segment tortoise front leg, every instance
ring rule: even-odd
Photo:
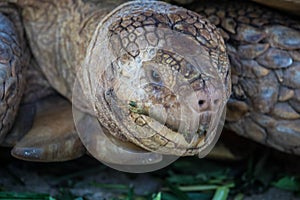
[[[35,87],[36,81],[28,81],[27,92],[24,91],[25,87],[25,79],[30,73],[25,70],[35,70],[32,68],[28,69],[30,55],[27,50],[23,36],[23,30],[17,13],[10,7],[4,5],[3,9],[7,14],[0,13],[0,121],[0,143],[5,146],[10,145],[16,145],[12,151],[14,157],[31,161],[42,161],[47,162],[68,160],[76,158],[82,155],[85,151],[75,131],[72,115],[71,104],[60,98],[50,98],[40,102],[35,102],[27,106],[23,105],[31,111],[35,106],[37,109],[36,117],[34,112],[28,112],[28,110],[21,109],[18,118],[16,118],[19,109],[19,105],[22,99],[29,102],[36,101],[40,96],[44,96],[45,88],[41,86],[37,94],[32,91],[28,88]],[[35,120],[32,129],[27,133],[32,120]],[[42,77],[35,77],[36,80]],[[11,131],[12,126],[14,127]]]
[[[12,155],[20,159],[31,161],[46,162],[50,162],[71,160],[80,157],[85,153],[85,149],[82,144],[76,132],[72,114],[72,106],[68,101],[58,96],[51,96],[53,97],[48,97],[35,103],[36,109],[36,114],[32,128],[15,146],[12,151]]]

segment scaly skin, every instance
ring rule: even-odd
[[[140,101],[134,97],[132,101],[150,105],[163,101],[165,108],[172,106],[168,101],[168,97],[175,98],[173,103],[177,105],[167,109],[171,116],[166,119],[166,126],[161,136],[158,131],[153,129],[153,122],[159,122],[161,116],[154,116],[154,120],[150,117],[131,110],[131,115],[118,120],[113,112],[109,111],[114,105],[106,106],[105,101],[105,96],[98,95],[97,116],[102,125],[112,134],[120,139],[132,142],[148,150],[179,155],[195,155],[206,145],[206,130],[215,117],[218,106],[230,95],[230,80],[228,62],[223,41],[218,32],[204,19],[195,13],[168,4],[154,2],[142,4],[138,3],[125,5],[117,11],[118,15],[110,17],[104,27],[97,28],[98,23],[115,7],[123,1],[85,2],[79,1],[75,2],[67,0],[57,2],[47,1],[39,2],[28,0],[15,2],[22,10],[23,21],[33,54],[42,70],[50,83],[57,91],[71,100],[73,87],[76,74],[79,70],[94,31],[102,31],[100,36],[110,38],[113,48],[107,50],[106,55],[117,55],[121,50],[130,51],[137,47],[143,49],[145,44],[152,47],[162,48],[168,39],[172,42],[173,46],[170,52],[164,50],[160,51],[162,55],[157,52],[149,64],[166,64],[159,69],[156,69],[164,83],[163,87],[159,88],[151,86],[144,88],[152,91],[144,93],[151,93],[161,89],[160,95],[147,98]],[[182,43],[170,33],[161,33],[155,32],[158,27],[184,34],[188,39]],[[197,58],[192,64],[173,54],[184,55],[192,53],[200,53],[205,60]],[[136,34],[137,40],[126,47],[126,40],[131,39],[125,34],[141,28],[141,35]],[[191,102],[183,104],[176,93],[180,90],[184,91]],[[184,130],[179,131],[178,123],[183,116],[186,123]],[[174,84],[170,82],[172,73],[178,73],[182,80],[173,80]],[[198,119],[187,118],[189,112],[194,112]],[[131,134],[145,132],[148,137]],[[185,88],[179,84],[190,83],[192,85]],[[122,93],[116,94],[119,99],[124,100]],[[213,106],[210,98],[218,98]],[[133,59],[137,52],[127,54]],[[200,133],[195,135],[190,132],[194,129]],[[138,87],[135,83],[129,86],[133,89]],[[113,37],[120,35],[120,42]],[[103,52],[98,52],[97,57],[103,56]],[[96,81],[101,85],[106,86],[102,81]],[[201,120],[203,124],[195,123],[197,120]],[[194,91],[195,89],[194,100],[191,96]],[[104,68],[102,61],[100,67]],[[183,24],[186,20],[188,25]],[[184,110],[185,114],[179,113]],[[126,14],[130,10],[130,15]],[[104,29],[108,31],[103,33]],[[127,112],[122,110],[123,114]]]
[[[71,100],[76,74],[80,69],[86,56],[86,49],[89,48],[87,56],[92,67],[101,63],[106,71],[105,57],[111,57],[128,65],[132,63],[139,54],[144,55],[136,49],[143,49],[147,45],[162,48],[147,62],[159,75],[159,80],[163,81],[165,87],[153,87],[153,85],[143,88],[148,94],[147,98],[139,99],[139,96],[134,96],[129,113],[122,109],[118,110],[127,117],[122,120],[110,108],[124,108],[123,100],[128,100],[123,90],[106,82],[107,74],[103,75],[103,68],[95,71],[99,78],[93,83],[96,88],[101,88],[103,93],[98,94],[95,104],[96,114],[104,127],[117,138],[132,142],[148,150],[179,155],[194,155],[203,147],[205,134],[196,135],[196,139],[192,136],[179,131],[176,125],[182,116],[177,111],[183,109],[186,113],[192,110],[199,114],[204,126],[215,116],[209,112],[220,105],[202,104],[202,100],[224,99],[229,95],[231,86],[227,58],[223,42],[215,27],[210,25],[204,18],[184,9],[157,3],[155,10],[162,10],[158,15],[151,5],[124,6],[117,11],[120,15],[112,15],[104,21],[101,27],[97,27],[100,20],[123,1],[73,1],[67,0],[57,1],[11,0],[21,7],[24,25],[34,57],[52,86],[63,95]],[[269,13],[249,3],[242,9],[240,3],[231,5],[227,3],[228,7],[220,7],[216,5],[197,4],[190,8],[204,15],[208,15],[208,19],[222,28],[221,33],[227,42],[227,46],[233,68],[233,95],[228,105],[229,111],[227,119],[229,128],[284,151],[299,154],[299,138],[298,89],[297,74],[299,62],[299,27],[297,23],[272,14],[260,15]],[[157,102],[162,102],[165,108],[173,106],[169,111],[171,117],[166,119],[165,131],[162,136],[151,127],[152,119],[159,121],[161,116],[154,115],[149,118],[149,104],[153,105]],[[174,91],[178,91],[184,81],[190,84],[186,91],[193,90],[196,94],[197,101],[186,93],[189,102],[185,105],[177,99],[173,102]],[[196,49],[202,56],[194,63],[190,63],[171,53],[174,52],[186,56]],[[164,28],[186,35],[188,39],[183,41],[167,33],[159,33],[148,26]],[[287,30],[289,36],[295,37],[296,44],[286,43],[288,37],[278,39],[277,31]],[[98,52],[97,37],[107,39],[112,45]],[[126,83],[133,90],[139,89],[139,84],[126,81],[126,77],[121,77],[119,84]],[[140,34],[133,36],[140,39],[130,43],[131,37],[128,33],[140,28]],[[203,78],[200,71],[208,68],[216,70]],[[170,52],[162,47],[167,39],[173,44]],[[174,76],[170,75],[175,71],[182,77],[174,82]],[[273,55],[284,59],[277,63],[271,59]],[[185,116],[189,127],[195,128],[192,121]],[[146,129],[147,137],[131,134],[137,132],[142,134]],[[136,13],[127,15],[126,11],[136,9]],[[219,92],[225,89],[225,93],[218,96]],[[203,57],[210,58],[205,60],[200,64]],[[281,28],[275,24],[280,24],[286,27]],[[155,67],[163,63],[165,67]],[[147,66],[143,72],[147,75]],[[191,68],[194,73],[187,73]],[[135,78],[132,73],[128,77]],[[107,75],[112,75],[113,69]],[[92,34],[96,30],[93,40]],[[216,82],[221,86],[219,90]],[[183,107],[176,107],[178,103]],[[117,75],[122,74],[116,70]],[[215,80],[209,79],[211,75]],[[204,82],[205,88],[200,84]],[[273,29],[267,25],[273,25]],[[216,75],[216,71],[221,75]]]
[[[213,26],[200,16],[185,9],[162,3],[149,3],[127,4],[116,10],[97,28],[89,49],[84,70],[90,68],[92,75],[99,78],[90,77],[91,88],[97,88],[96,103],[97,116],[102,125],[112,134],[122,139],[128,140],[148,150],[163,153],[171,153],[175,155],[193,155],[199,153],[210,141],[210,134],[205,135],[206,129],[211,128],[218,113],[217,109],[221,105],[222,99],[226,99],[230,92],[230,78],[228,68],[228,62],[223,41]],[[109,49],[111,54],[98,63],[98,58],[102,48]],[[136,103],[128,113],[126,102],[128,101]],[[195,55],[193,63],[188,63],[188,57]],[[150,76],[153,72],[158,75],[159,81]],[[159,130],[157,122],[165,125]],[[144,61],[139,69],[139,60]],[[204,101],[203,105],[199,105],[198,100]],[[216,98],[221,101],[213,103]],[[108,44],[104,43],[105,39],[108,39]],[[182,33],[184,37],[175,34]],[[92,99],[94,94],[89,94]],[[163,107],[154,106],[159,104]],[[163,118],[164,112],[167,117]],[[201,127],[206,127],[203,131]],[[195,130],[196,134],[191,130]]]
[[[19,17],[18,13],[13,9],[16,9],[4,3],[0,3],[0,122],[0,142],[2,142],[4,138],[12,126],[19,106],[24,88],[24,78],[23,73],[29,61],[28,58],[28,54],[25,50],[25,46],[23,37],[23,30],[21,26]]]
[[[211,4],[199,6],[196,2],[191,8],[205,16],[221,30],[222,34],[225,39],[229,56],[231,62],[232,76],[232,83],[233,93],[227,105],[228,111],[226,126],[238,133],[259,142],[276,148],[282,151],[300,155],[300,78],[299,74],[300,70],[300,25],[299,20],[293,20],[288,17],[277,14],[267,9],[262,8],[254,4],[239,2],[228,3],[212,2]]]

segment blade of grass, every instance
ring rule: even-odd
[[[119,184],[111,184],[97,183],[93,183],[90,185],[97,187],[106,189],[110,189],[123,190],[127,191],[130,190],[130,186]]]
[[[226,200],[228,196],[230,188],[229,190],[229,188],[225,186],[220,186],[222,187],[219,187],[216,191],[214,195],[213,200]]]
[[[240,193],[238,193],[234,198],[234,200],[243,200],[244,198],[244,194]]]
[[[133,200],[134,192],[134,188],[130,186],[128,190],[127,199],[125,200]]]
[[[23,193],[11,192],[0,192],[0,199],[25,199],[42,200],[56,200],[48,194],[31,193],[26,193],[28,192]]]
[[[200,191],[215,190],[219,188],[221,186],[219,185],[191,185],[189,186],[177,186],[179,190],[183,191],[184,192],[195,192]],[[229,183],[223,186],[224,187],[231,188],[235,186],[235,184],[233,183]],[[170,189],[168,188],[162,188],[162,191],[170,191]]]
[[[168,182],[176,184],[187,184],[185,183],[194,184],[203,182],[203,179],[199,179],[196,177],[192,175],[182,175],[184,174],[178,175],[173,174],[167,178]]]
[[[168,193],[162,193],[162,200],[178,200],[178,198],[172,194]]]
[[[161,200],[162,199],[162,195],[160,191],[159,193],[158,193],[155,195],[153,195],[152,200]]]
[[[283,177],[277,181],[272,184],[274,186],[281,189],[297,192],[300,192],[300,179],[296,177],[292,176],[285,176]]]
[[[183,200],[190,200],[190,198],[186,195],[188,194],[186,194],[178,188],[179,187],[168,182],[166,182],[167,186],[169,187],[171,192],[176,195],[177,198],[178,196],[178,199]]]
[[[190,199],[195,200],[211,200],[213,196],[213,193],[209,192],[202,193],[198,192],[194,193],[196,192],[192,193],[187,193],[187,195],[188,195]]]

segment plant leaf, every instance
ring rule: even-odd
[[[226,200],[228,196],[229,192],[230,189],[228,187],[222,186],[220,187],[216,190],[216,191],[214,195],[213,200]]]
[[[283,177],[277,181],[273,183],[273,187],[274,186],[278,188],[291,191],[300,192],[300,182],[299,178],[297,178],[293,176],[286,176],[284,177]]]

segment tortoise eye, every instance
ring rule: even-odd
[[[160,75],[157,71],[153,70],[150,71],[151,75],[151,79],[156,83],[161,83],[162,80],[161,79]]]

